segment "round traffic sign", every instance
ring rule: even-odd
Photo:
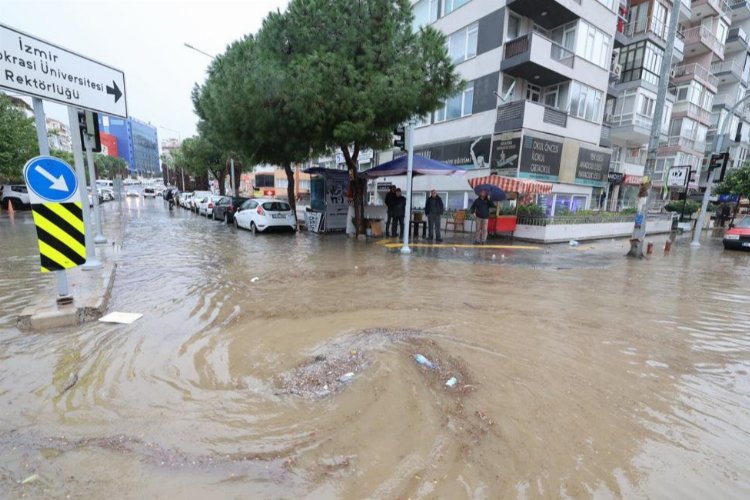
[[[30,192],[31,203],[58,202],[64,202],[71,199],[78,191],[78,181],[73,168],[60,159],[49,156],[38,156],[28,161],[24,168],[24,176]]]

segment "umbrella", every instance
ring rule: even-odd
[[[464,168],[454,166],[434,160],[418,155],[413,155],[413,175],[461,175],[467,173]],[[362,175],[370,179],[381,177],[406,175],[407,171],[407,156],[405,155],[365,171]]]
[[[491,201],[498,202],[505,200],[507,198],[506,194],[500,187],[490,184],[480,184],[474,187],[474,191],[478,196],[481,191],[486,191]]]

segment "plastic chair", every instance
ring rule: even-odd
[[[446,221],[446,226],[445,230],[448,231],[450,225],[453,225],[453,230],[455,233],[460,225],[461,231],[465,231],[465,226],[466,212],[462,210],[463,211],[457,211],[452,219]]]

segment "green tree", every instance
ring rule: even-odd
[[[716,188],[716,194],[730,194],[739,195],[742,197],[750,198],[750,165],[746,164],[739,168],[730,170],[727,174],[724,181]]]
[[[297,90],[294,86],[295,81],[288,73],[290,66],[285,64],[253,36],[247,36],[228,47],[226,52],[217,58],[209,71],[209,76],[204,85],[196,88],[193,94],[194,107],[200,119],[199,131],[228,150],[237,152],[247,160],[240,162],[240,166],[247,168],[255,163],[266,163],[283,166],[287,178],[287,196],[292,207],[296,210],[294,173],[293,164],[309,158],[313,145],[311,132],[304,127],[306,106],[297,101]],[[267,17],[259,36],[265,39],[272,39],[282,33],[277,26],[284,19],[278,14]],[[239,183],[239,175],[234,182]],[[274,43],[269,40],[266,45]]]
[[[21,108],[5,94],[0,94],[0,179],[11,181],[19,181],[23,175],[23,166],[31,158],[38,155],[39,151],[33,119],[27,117]]]
[[[226,172],[226,164],[228,157],[222,148],[220,148],[203,136],[199,135],[185,140],[180,148],[179,159],[183,167],[196,178],[196,184],[200,184],[199,179],[206,178],[206,183],[205,187],[208,188],[208,178],[207,171],[210,171],[212,176],[219,181],[220,194],[224,195],[225,191],[224,180]]]
[[[285,84],[295,92],[290,105],[305,115],[305,133],[310,134],[315,145],[329,149],[339,148],[342,152],[352,180],[358,234],[364,231],[363,215],[365,182],[358,175],[358,155],[362,149],[390,147],[393,127],[415,116],[421,116],[435,110],[448,98],[463,88],[463,84],[447,53],[445,36],[429,26],[414,32],[412,25],[413,18],[409,0],[292,0],[284,14],[270,14],[258,38],[284,70]],[[266,37],[271,25],[278,32]]]
[[[75,164],[74,157],[72,152],[62,151],[64,150],[50,149],[50,155],[62,160],[75,169]]]
[[[97,179],[113,179],[118,173],[124,177],[127,170],[127,162],[123,159],[119,157],[115,157],[104,154],[94,154],[94,163]]]

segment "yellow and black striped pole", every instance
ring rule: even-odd
[[[76,202],[32,204],[33,216],[37,232],[41,263],[41,272],[47,272],[68,269],[86,263],[85,233],[81,201]]]

